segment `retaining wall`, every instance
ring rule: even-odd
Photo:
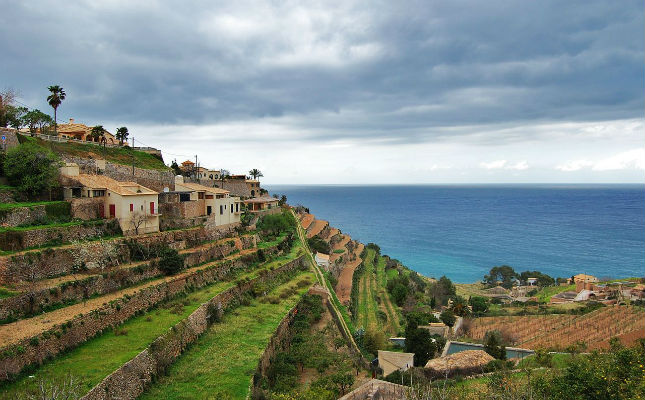
[[[116,326],[137,314],[145,311],[164,301],[174,297],[211,284],[226,277],[228,273],[234,269],[249,265],[257,260],[257,252],[234,260],[228,260],[184,276],[179,276],[171,280],[165,281],[153,286],[146,287],[131,295],[127,295],[87,314],[80,314],[68,321],[31,338],[26,338],[18,342],[0,349],[0,381],[9,379],[29,365],[38,365],[61,352],[75,347],[106,330]],[[284,265],[261,276],[272,276],[275,272],[284,270]],[[249,283],[241,283],[242,288]]]
[[[83,243],[61,247],[28,251],[14,255],[0,256],[0,284],[12,284],[22,281],[38,280],[55,277],[73,272],[74,262],[74,255],[81,246],[92,246],[92,242],[83,242]],[[195,246],[206,241],[216,240],[236,234],[235,227],[226,226],[213,229],[201,227],[190,229],[158,232],[127,238],[120,237],[113,239],[107,239],[118,245],[119,250],[117,256],[113,258],[113,262],[104,265],[105,268],[112,267],[118,263],[131,262],[125,244],[126,240],[134,240],[143,246],[152,246],[164,243],[177,250]]]
[[[189,316],[153,342],[150,346],[107,377],[81,399],[89,400],[136,399],[154,379],[158,375],[164,372],[169,365],[191,344],[197,340],[202,333],[206,331],[209,326],[210,314],[214,308],[223,309],[227,307],[235,300],[239,300],[244,293],[252,289],[256,282],[275,279],[278,274],[291,271],[306,264],[304,255],[264,275],[243,284],[230,288],[203,304]]]
[[[148,279],[161,276],[162,272],[158,267],[157,260],[151,260],[132,267],[107,271],[101,274],[87,277],[80,275],[77,280],[69,281],[55,287],[38,288],[27,292],[0,300],[0,321],[22,318],[35,314],[66,302],[77,302],[95,295],[101,295],[113,292],[136,284]],[[236,246],[226,243],[203,247],[184,255],[184,265],[188,268],[204,263],[221,259],[238,250]],[[256,248],[256,236],[241,237],[242,249]],[[129,254],[120,254],[119,257],[126,258]],[[120,246],[121,251],[125,248],[127,253],[127,246]]]
[[[47,217],[47,213],[43,204],[39,206],[23,207],[18,207],[4,211],[0,215],[0,225],[14,227],[21,225],[25,225],[36,224],[46,219]]]

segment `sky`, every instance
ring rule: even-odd
[[[14,88],[23,104],[53,114],[46,102],[48,85],[59,84],[68,93],[58,112],[59,119],[104,126],[113,133],[117,127],[127,126],[136,143],[162,149],[166,163],[198,157],[201,166],[242,174],[255,167],[264,173],[263,184],[496,183],[643,183],[645,176],[645,86],[644,13],[642,1],[545,0],[541,1],[283,1],[39,1],[0,0],[0,89]]]

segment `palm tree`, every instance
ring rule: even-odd
[[[226,169],[221,169],[220,172],[221,187],[220,188],[224,189],[224,182],[226,178],[230,177],[230,172]]]
[[[53,107],[54,111],[54,122],[55,134],[57,137],[57,109],[65,98],[66,94],[63,88],[57,85],[48,86],[48,90],[52,93],[47,97],[48,104]]]
[[[253,169],[249,171],[249,175],[253,176],[254,180],[257,180],[258,177],[263,177],[263,175],[261,171],[256,168]]]
[[[95,142],[100,139],[104,139],[105,130],[102,125],[97,125],[92,128],[90,135]]]
[[[116,139],[119,140],[120,145],[123,145],[123,143],[125,140],[126,142],[129,135],[129,133],[127,127],[121,127],[116,130]]]

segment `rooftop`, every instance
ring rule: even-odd
[[[69,178],[80,183],[82,186],[94,189],[103,189],[112,191],[118,194],[126,196],[135,195],[142,195],[157,194],[159,193],[134,182],[120,182],[106,176],[100,175],[79,174],[78,176],[73,176]]]
[[[180,183],[178,182],[174,185],[181,187],[187,188],[194,191],[201,192],[207,192],[215,194],[227,194],[230,192],[228,191],[220,188],[208,187],[200,184],[194,183]]]
[[[262,196],[264,197],[259,197],[246,200],[244,202],[248,204],[249,203],[264,203],[279,202],[279,199],[274,198],[269,196]]]

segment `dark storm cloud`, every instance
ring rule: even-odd
[[[387,142],[416,142],[465,133],[469,130],[448,128],[494,124],[606,120],[643,117],[643,9],[640,1],[543,1],[539,2],[475,1],[327,3],[301,5],[296,3],[261,5],[256,2],[235,2],[235,6],[210,2],[19,2],[3,1],[0,16],[0,86],[18,88],[25,102],[44,109],[47,84],[61,84],[69,93],[60,113],[89,121],[106,120],[142,124],[207,124],[283,117],[292,127],[303,130],[303,139],[316,140],[369,137]]]

